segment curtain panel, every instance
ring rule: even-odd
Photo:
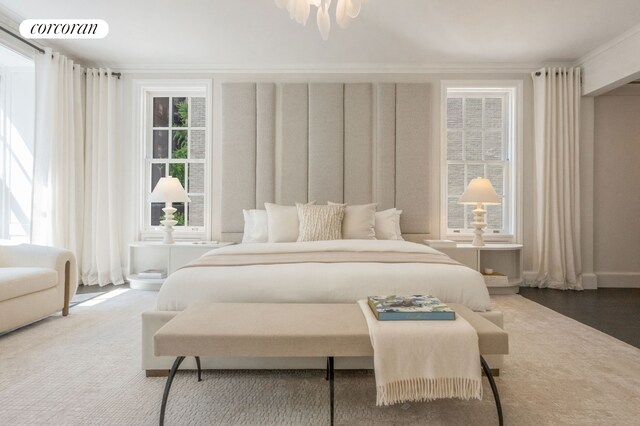
[[[536,233],[533,263],[537,275],[529,285],[549,288],[582,290],[581,274],[579,137],[581,85],[581,68],[546,68],[532,74],[534,86],[535,180],[535,199]]]
[[[32,230],[31,240],[35,244],[50,245],[69,249],[78,255],[81,241],[83,197],[84,151],[84,131],[83,90],[84,78],[82,68],[65,57],[48,49],[44,54],[36,56],[36,129],[34,154]]]
[[[84,219],[81,272],[82,282],[86,285],[124,284],[120,248],[121,226],[120,227],[121,182],[119,170],[121,147],[119,116],[121,97],[120,80],[111,76],[111,69],[86,69],[86,122],[85,130]]]
[[[120,149],[118,114],[121,100],[119,80],[111,76],[111,70],[86,70],[64,56],[46,49],[45,53],[36,57],[36,133],[34,155],[34,171],[31,239],[33,243],[64,248],[73,251],[77,258],[80,275],[84,284],[120,284],[124,282],[119,240],[121,232],[117,213],[120,201],[116,194],[120,187],[119,177],[115,170]]]

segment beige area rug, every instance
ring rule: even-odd
[[[156,425],[165,378],[146,378],[139,367],[140,313],[153,306],[156,293],[131,290],[115,295],[111,292],[73,308],[69,317],[55,316],[0,338],[0,425]],[[640,350],[518,296],[500,296],[493,299],[497,308],[503,310],[511,341],[511,353],[498,381],[507,425],[625,425],[640,424]],[[310,371],[207,371],[199,384],[193,372],[181,372],[176,376],[168,406],[166,425],[261,425],[328,425],[328,387],[321,370]],[[447,400],[379,408],[375,406],[375,385],[371,371],[338,371],[336,375],[336,423],[340,425],[486,425],[497,425],[494,403],[488,383],[484,378],[484,399],[480,401]]]

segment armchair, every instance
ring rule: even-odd
[[[69,302],[76,292],[78,283],[76,258],[71,251],[50,247],[28,244],[0,246],[0,334],[44,318],[58,311],[62,311],[63,317],[69,314]]]

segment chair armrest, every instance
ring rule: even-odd
[[[55,269],[59,271],[64,269],[65,262],[72,261],[75,265],[75,257],[71,251],[52,247],[29,244],[18,244],[20,245],[1,246],[0,249],[1,266],[12,267],[39,267]]]
[[[58,286],[61,296],[61,301],[63,308],[63,315],[68,314],[68,305],[70,300],[75,294],[78,284],[78,270],[75,255],[70,251],[53,247],[28,244],[21,244],[12,246],[0,246],[0,266],[11,267],[35,267],[50,268],[56,270],[58,274]]]

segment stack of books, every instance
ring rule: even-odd
[[[438,299],[432,296],[417,295],[407,296],[389,295],[391,296],[368,296],[368,303],[377,319],[382,321],[389,320],[455,320],[455,312],[445,304]]]
[[[140,279],[161,279],[166,278],[167,274],[165,270],[150,269],[138,273],[137,276]]]

